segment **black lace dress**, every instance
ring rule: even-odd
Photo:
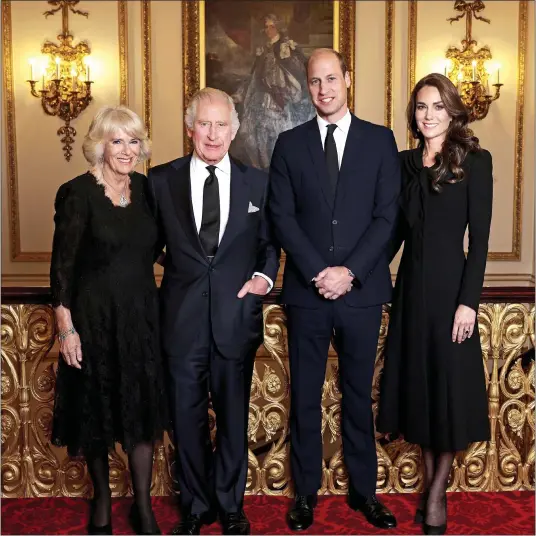
[[[164,391],[164,381],[159,340],[159,317],[157,291],[153,271],[153,263],[157,239],[157,229],[146,196],[146,177],[135,172],[131,177],[131,203],[125,208],[114,206],[92,174],[86,173],[62,185],[58,191],[55,203],[55,228],[50,276],[53,306],[63,305],[70,310],[74,327],[80,335],[82,350],[81,370],[69,366],[60,357],[57,378],[52,437],[53,444],[67,446],[70,455],[101,453],[113,447],[119,441],[128,453],[138,444],[160,438],[167,423],[167,409]]]

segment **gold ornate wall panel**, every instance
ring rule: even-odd
[[[91,494],[91,486],[83,459],[67,457],[65,450],[50,445],[50,436],[57,355],[52,310],[48,305],[2,305],[2,407],[2,497],[87,496]],[[475,443],[456,457],[451,474],[449,491],[534,490],[534,406],[535,402],[534,361],[523,363],[520,355],[527,346],[534,345],[534,306],[520,303],[489,303],[481,305],[479,312],[480,333],[488,393],[492,438],[490,442]],[[249,470],[246,492],[288,496],[293,493],[289,467],[289,436],[288,431],[289,381],[284,309],[277,305],[267,305],[264,310],[265,342],[258,352],[251,394],[249,421]],[[340,397],[336,356],[331,352],[322,395],[322,426],[324,442],[323,480],[320,494],[343,494],[348,490],[340,439]],[[389,442],[377,437],[378,471],[378,492],[412,492],[420,489],[422,482],[419,447],[398,440]],[[175,492],[173,449],[168,437],[156,447],[152,489],[153,495],[166,495]],[[131,494],[128,464],[119,446],[110,456],[110,479],[114,496]],[[377,412],[379,383],[389,312],[387,307],[383,315],[372,391],[373,411]],[[211,431],[215,434],[216,424],[214,413],[210,411]]]

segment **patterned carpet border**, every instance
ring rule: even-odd
[[[533,492],[482,493],[449,493],[448,510],[449,519],[448,534],[511,535],[535,535],[535,505]],[[1,533],[6,535],[47,534],[86,534],[86,526],[89,509],[87,500],[66,498],[34,498],[30,499],[1,499]],[[362,516],[347,507],[344,496],[321,496],[315,514],[315,523],[305,534],[363,534],[422,534],[422,528],[412,522],[418,499],[418,494],[388,494],[379,497],[393,511],[398,521],[398,528],[393,531],[380,530],[368,525]],[[285,515],[291,504],[291,499],[271,496],[246,496],[245,510],[251,522],[253,534],[289,534],[285,521]],[[169,497],[154,497],[153,502],[155,514],[163,534],[169,533],[180,519],[175,498]],[[113,499],[113,520],[114,534],[132,534],[127,518],[132,498]],[[217,523],[203,529],[203,534],[221,534],[221,526]]]

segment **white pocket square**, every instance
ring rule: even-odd
[[[253,205],[250,200],[248,208],[248,213],[253,213],[259,211],[259,208]]]

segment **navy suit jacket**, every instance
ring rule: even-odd
[[[269,188],[269,208],[276,238],[286,253],[286,259],[282,298],[283,303],[306,307],[318,307],[328,302],[319,295],[311,280],[327,266],[346,266],[355,274],[357,281],[352,290],[342,298],[349,306],[364,307],[385,303],[391,299],[392,285],[386,249],[397,217],[401,177],[398,153],[392,130],[361,120],[352,115],[340,170],[336,194],[332,194],[317,118],[279,135],[271,162]]]
[[[231,183],[229,219],[218,249],[210,264],[203,250],[195,224],[191,199],[190,170],[191,154],[173,161],[150,169],[148,179],[160,231],[161,245],[166,247],[163,278],[160,290],[162,317],[162,338],[164,351],[171,356],[185,355],[196,341],[199,323],[210,322],[213,338],[221,354],[230,359],[239,359],[256,350],[262,339],[262,296],[248,294],[242,299],[237,298],[237,293],[254,272],[261,272],[275,281],[279,265],[279,249],[272,244],[266,218],[265,206],[267,187],[267,176],[264,172],[251,168],[231,159]],[[251,212],[250,205],[260,210]]]

